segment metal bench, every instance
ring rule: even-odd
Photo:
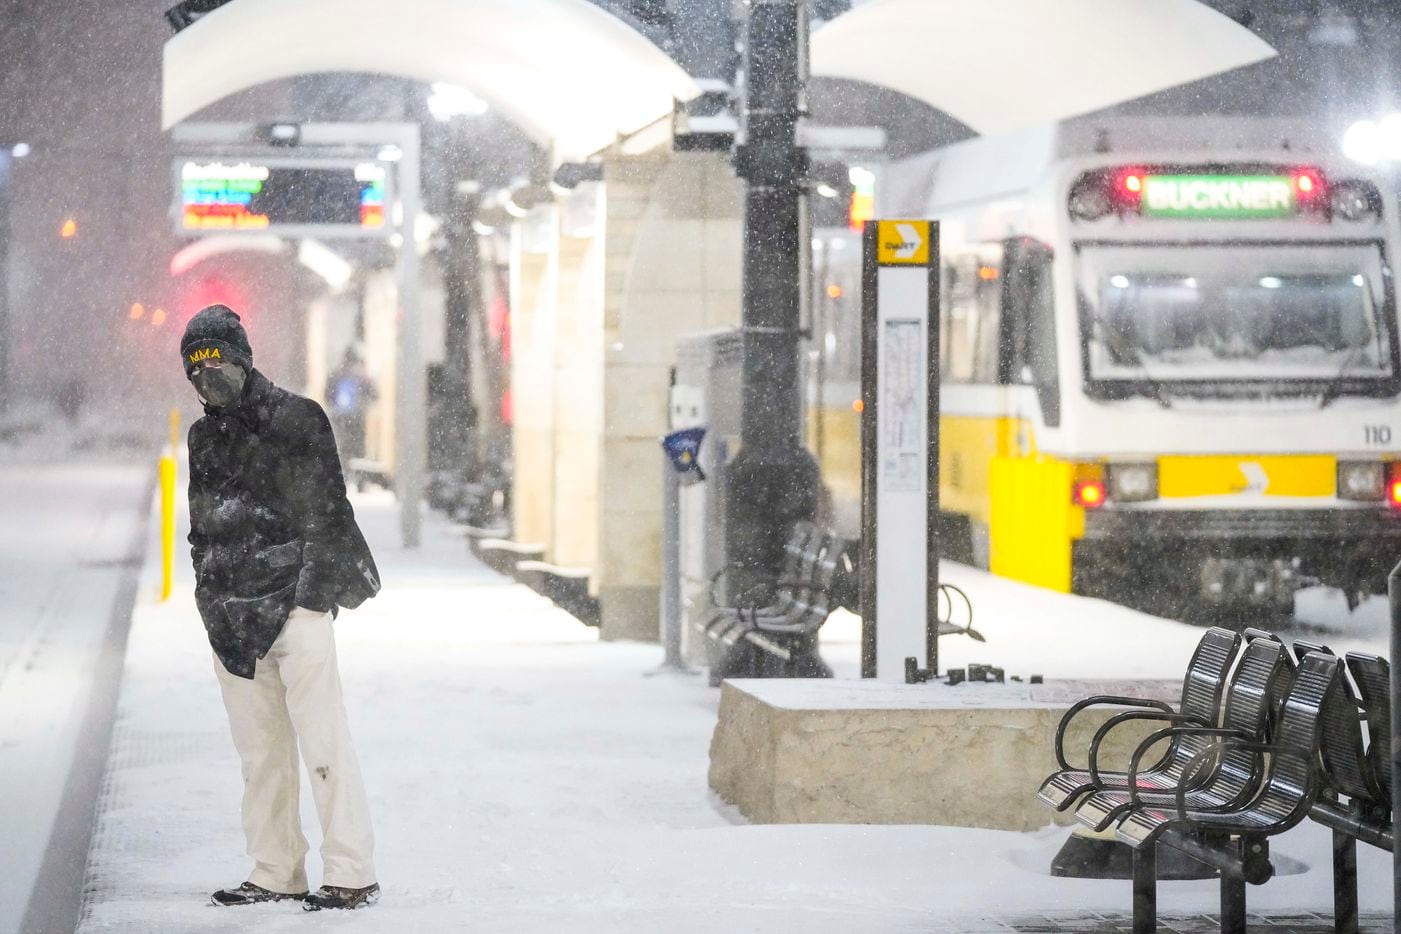
[[[810,642],[835,607],[831,594],[836,575],[843,570],[848,543],[844,538],[821,530],[808,521],[795,524],[784,546],[784,560],[771,603],[758,606],[724,606],[715,599],[715,586],[726,571],[721,571],[711,582],[710,609],[697,621],[697,627],[707,640],[712,686],[725,677],[737,643],[744,642],[770,658],[779,667],[801,656],[813,659],[816,654],[802,651],[805,642]]]
[[[1089,779],[1094,788],[1076,811],[1077,820],[1099,831],[1117,823],[1116,838],[1133,848],[1133,931],[1142,934],[1156,930],[1157,861],[1160,847],[1166,846],[1216,870],[1221,876],[1221,931],[1235,934],[1245,931],[1245,885],[1266,883],[1273,875],[1268,839],[1309,818],[1332,829],[1335,931],[1358,931],[1356,842],[1393,850],[1391,814],[1390,671],[1385,658],[1350,652],[1345,663],[1321,644],[1297,639],[1289,652],[1276,634],[1247,628],[1247,645],[1232,673],[1219,725],[1177,724],[1150,735],[1136,750],[1120,787],[1111,787],[1121,776],[1096,769],[1098,745],[1117,723],[1133,719],[1182,720],[1148,708],[1119,715],[1103,726],[1091,744]],[[1197,744],[1197,753],[1176,768],[1177,784],[1164,789],[1161,778],[1182,744]],[[1147,770],[1142,764],[1151,751],[1166,741],[1170,752]]]
[[[1100,770],[1097,760],[1098,745],[1109,730],[1100,729],[1087,767],[1071,766],[1065,753],[1065,735],[1075,717],[1085,710],[1097,706],[1115,706],[1132,708],[1110,721],[1114,725],[1133,719],[1152,719],[1203,727],[1215,727],[1227,678],[1241,641],[1240,634],[1214,626],[1203,635],[1188,664],[1180,703],[1176,710],[1166,703],[1129,697],[1104,695],[1089,697],[1074,704],[1062,718],[1055,734],[1055,755],[1060,768],[1043,782],[1037,796],[1042,802],[1058,811],[1066,810],[1084,795],[1092,792],[1127,788],[1127,772]],[[1169,792],[1179,786],[1185,766],[1210,744],[1206,738],[1190,734],[1173,736],[1160,763],[1136,777],[1143,787]]]
[[[1223,736],[1258,742],[1265,741],[1270,712],[1270,692],[1286,670],[1285,650],[1278,642],[1260,639],[1247,644],[1231,676],[1220,725]],[[1217,756],[1196,754],[1194,771],[1182,769],[1179,783],[1186,806],[1194,810],[1230,809],[1244,802],[1256,791],[1260,777],[1257,755],[1248,750],[1232,746]],[[1173,807],[1180,791],[1176,786],[1168,790],[1137,788],[1133,794],[1125,787],[1095,791],[1077,807],[1076,820],[1096,831],[1103,831],[1126,814],[1136,802],[1152,806]],[[1214,741],[1195,732],[1181,737],[1182,741],[1197,740],[1210,745]],[[1115,724],[1112,719],[1095,736],[1096,745]],[[1093,761],[1097,747],[1090,747]]]
[[[1320,753],[1327,788],[1311,809],[1308,817],[1332,829],[1335,931],[1354,933],[1358,930],[1356,843],[1360,841],[1391,852],[1393,848],[1390,783],[1391,763],[1389,664],[1382,657],[1349,652],[1345,661],[1359,692],[1355,696],[1345,679],[1343,689],[1350,703],[1335,705],[1324,728]]]
[[[1143,934],[1156,930],[1156,856],[1158,844],[1175,848],[1216,869],[1221,874],[1221,930],[1226,934],[1245,934],[1245,884],[1262,884],[1272,878],[1268,838],[1292,828],[1307,817],[1327,786],[1318,764],[1326,727],[1346,715],[1350,708],[1341,661],[1333,656],[1311,651],[1299,665],[1285,699],[1273,741],[1264,742],[1241,739],[1220,728],[1178,727],[1151,736],[1136,750],[1130,768],[1129,793],[1134,806],[1116,828],[1116,838],[1134,848],[1133,899],[1133,932]],[[1256,759],[1257,789],[1240,807],[1196,810],[1189,804],[1187,787],[1177,788],[1173,806],[1153,805],[1138,794],[1136,780],[1142,758],[1165,733],[1195,732],[1217,743],[1198,755],[1223,760],[1244,752]]]

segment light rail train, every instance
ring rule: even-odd
[[[880,217],[930,217],[940,221],[940,495],[944,552],[1009,577],[1062,591],[1101,594],[1159,612],[1250,609],[1266,615],[1288,616],[1296,588],[1315,582],[1343,589],[1350,601],[1384,590],[1385,575],[1401,556],[1401,359],[1393,269],[1398,240],[1396,201],[1384,182],[1311,142],[1309,129],[1276,121],[1204,119],[1080,123],[964,143],[889,165],[877,189]],[[813,341],[809,371],[810,438],[822,464],[836,526],[849,535],[859,530],[860,240],[843,229],[820,229],[814,239]]]

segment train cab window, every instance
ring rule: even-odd
[[[1059,425],[1059,394],[1052,283],[1052,252],[1047,246],[1032,240],[1021,239],[1008,242],[1006,249],[1006,281],[1003,294],[1003,326],[999,383],[1030,385],[1036,387],[1045,423],[1049,426]]]
[[[1001,248],[997,245],[981,245],[975,250],[953,254],[943,269],[941,340],[942,375],[945,382],[992,384],[997,382],[999,367],[1002,277]]]

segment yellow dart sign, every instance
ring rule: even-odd
[[[917,220],[878,221],[877,244],[877,260],[879,264],[918,265],[928,265],[930,249],[930,222]]]

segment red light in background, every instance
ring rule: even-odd
[[[143,318],[145,311],[144,307],[140,301],[132,304],[129,310],[129,319],[134,321]]]
[[[69,218],[63,222],[60,231],[61,238],[68,239],[75,237],[78,231],[77,225],[75,219]]]
[[[838,299],[842,297],[843,293],[843,288],[838,284],[834,283],[828,285],[826,291],[827,296],[832,299]]]
[[[151,326],[156,327],[163,325],[167,317],[167,313],[164,308],[157,307],[152,311],[151,320]]]
[[[1325,184],[1321,175],[1317,170],[1310,168],[1296,170],[1293,180],[1295,189],[1300,201],[1312,201],[1325,193]]]
[[[1145,186],[1145,172],[1141,166],[1122,167],[1107,178],[1108,192],[1111,201],[1123,208],[1137,211],[1141,202]]]
[[[1098,479],[1083,479],[1075,481],[1072,496],[1073,503],[1088,509],[1093,509],[1102,506],[1106,499],[1106,490],[1104,482]]]

